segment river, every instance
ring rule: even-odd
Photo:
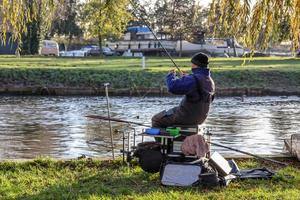
[[[107,122],[85,118],[89,114],[94,114],[107,116],[106,103],[105,97],[52,97],[30,96],[0,96],[0,159],[27,159],[39,156],[48,156],[54,158],[65,159],[74,158],[84,155],[91,157],[106,157],[112,155],[109,151],[109,131]],[[298,132],[300,125],[300,98],[295,96],[285,97],[268,97],[247,97],[243,100],[239,97],[217,98],[214,102],[209,116],[205,124],[213,135],[212,141],[254,153],[261,154],[276,154],[283,151],[283,138]],[[163,109],[171,108],[180,102],[180,98],[162,97],[148,97],[144,98],[134,97],[111,97],[111,111],[113,117],[150,124],[151,116]],[[116,153],[118,153],[122,139],[122,134],[116,132],[114,136],[117,147]],[[129,127],[123,124],[113,123],[113,129],[128,131]],[[233,153],[222,149],[213,147],[213,149],[223,153]],[[141,132],[142,127],[137,127],[137,133]]]

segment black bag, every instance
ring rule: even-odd
[[[161,164],[163,160],[163,156],[161,152],[161,144],[157,142],[142,142],[144,143],[139,143],[136,150],[133,155],[133,156],[138,157],[140,167],[145,171],[151,173],[155,173],[159,172],[161,165]]]
[[[275,174],[276,173],[272,171],[264,167],[265,168],[258,168],[247,170],[241,170],[233,174],[238,178],[241,179],[268,179],[272,178]]]

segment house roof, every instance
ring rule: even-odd
[[[144,33],[146,33],[151,32],[149,28],[148,27],[140,26],[131,26],[133,27],[129,27],[127,28],[127,32]]]

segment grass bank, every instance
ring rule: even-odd
[[[145,71],[141,69],[141,60],[136,58],[107,57],[102,59],[98,58],[86,58],[82,59],[41,57],[24,57],[18,58],[11,56],[0,56],[0,93],[10,92],[10,88],[17,88],[12,90],[13,92],[19,88],[31,87],[50,88],[90,88],[93,90],[101,90],[103,83],[110,82],[113,89],[124,89],[127,91],[134,91],[138,89],[142,89],[146,90],[152,88],[164,90],[164,77],[172,65],[167,58],[155,57],[151,57],[146,59],[147,66]],[[219,92],[223,90],[234,90],[244,92],[252,89],[256,89],[268,91],[294,93],[300,93],[300,58],[293,58],[270,57],[266,58],[254,58],[243,65],[244,60],[240,58],[212,58],[210,64],[212,70],[212,74]],[[190,71],[190,58],[179,58],[174,60],[186,71]]]
[[[296,199],[300,199],[300,164],[295,162],[289,167],[279,170],[276,176],[270,180],[256,180],[236,181],[231,183],[228,187],[222,188],[206,189],[198,187],[183,188],[173,187],[164,187],[160,185],[158,174],[151,174],[143,172],[139,167],[128,168],[121,165],[121,161],[99,161],[86,159],[82,160],[68,161],[53,161],[46,159],[37,159],[37,160],[26,162],[0,162],[0,199],[7,199],[86,199],[170,199],[198,199],[239,199],[286,199],[291,200]],[[238,165],[242,168],[252,168],[263,165],[252,160],[246,159],[238,161]]]

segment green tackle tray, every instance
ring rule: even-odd
[[[179,136],[180,134],[180,128],[168,127],[167,129],[166,127],[166,132],[170,134],[172,136]]]

